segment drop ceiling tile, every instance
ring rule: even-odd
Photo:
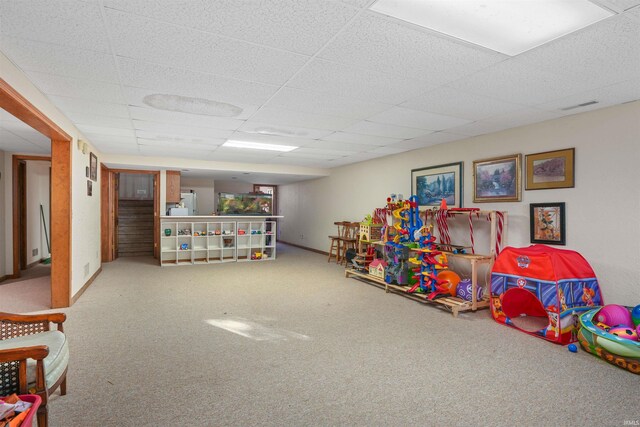
[[[381,154],[386,155],[392,155],[402,153],[408,151],[412,150],[411,149],[394,145],[388,145],[390,146],[377,147],[376,149],[368,151],[371,153]]]
[[[106,103],[83,99],[73,98],[66,96],[48,96],[49,99],[62,111],[66,114],[69,114],[73,112],[84,113],[89,111],[97,115],[124,118],[129,118],[129,111],[126,104],[122,103]]]
[[[272,107],[264,107],[254,114],[250,119],[253,121],[268,123],[277,126],[288,126],[305,128],[320,129],[338,130],[355,122],[356,120],[342,117],[305,113],[303,112]]]
[[[378,71],[423,81],[433,88],[471,74],[508,58],[504,55],[464,43],[398,20],[391,19],[375,12],[367,12],[357,18],[355,22],[319,53],[319,57],[345,64],[351,64],[361,68]]]
[[[0,128],[0,151],[4,151],[8,153],[42,154],[46,153],[50,153],[50,150],[33,143],[4,129]]]
[[[152,122],[137,120],[133,120],[133,125],[135,129],[154,133],[190,137],[195,137],[207,139],[225,139],[230,137],[234,132],[230,130],[217,129],[205,127],[199,127],[169,123]]]
[[[422,148],[442,143],[455,141],[467,138],[467,136],[459,134],[455,134],[446,132],[435,132],[430,134],[411,139],[405,140],[392,145],[392,146],[405,147],[403,148],[413,149]]]
[[[430,133],[430,132],[423,129],[419,129],[399,126],[388,124],[378,123],[367,121],[362,121],[342,130],[345,132],[350,133],[357,133],[365,135],[380,136],[390,138],[404,139],[413,138]]]
[[[117,136],[98,133],[86,132],[82,134],[88,141],[97,146],[109,145],[112,144],[120,146],[121,145],[137,146],[137,140],[135,136]]]
[[[327,93],[308,91],[284,87],[265,105],[272,107],[277,107],[290,110],[300,111],[313,114],[330,115],[350,118],[360,120],[364,119],[371,115],[388,109],[391,105],[372,102],[369,102],[346,98]]]
[[[248,134],[254,134],[268,136],[272,136],[278,138],[284,137],[289,138],[318,139],[330,135],[333,131],[331,130],[306,128],[302,127],[275,125],[248,119],[238,130]]]
[[[342,150],[350,152],[363,152],[371,150],[380,147],[379,145],[367,144],[360,144],[341,142],[336,141],[318,140],[307,146],[307,147],[312,148],[326,149],[331,150],[340,151]]]
[[[329,154],[317,152],[298,152],[298,150],[286,153],[281,154],[277,157],[288,159],[302,159],[327,160],[331,160],[343,157],[347,154],[340,155],[334,154]]]
[[[544,121],[560,117],[561,114],[553,112],[540,110],[531,108],[527,108],[514,112],[489,118],[465,125],[450,129],[451,132],[469,136],[475,136],[499,131]]]
[[[132,128],[132,121],[128,118],[122,118],[105,116],[94,114],[90,112],[71,112],[66,114],[76,126],[81,125],[89,125],[114,128]]]
[[[2,37],[2,50],[14,63],[19,64],[22,70],[40,72],[73,78],[78,78],[115,83],[119,83],[118,76],[113,56],[106,53],[66,46],[9,37]]]
[[[187,27],[277,48],[311,55],[326,43],[357,11],[351,7],[334,1],[322,2],[316,0],[294,1],[278,0],[266,2],[191,0],[186,8],[184,3],[173,0],[139,1],[121,0],[108,0],[104,2],[106,7],[128,12]]]
[[[409,100],[399,105],[403,107],[472,120],[476,120],[521,109],[522,105],[514,104],[462,91],[447,87],[443,87],[427,92]]]
[[[221,147],[211,153],[207,156],[207,160],[243,163],[263,163],[277,156],[280,153],[273,151],[240,149],[225,147]]]
[[[172,141],[177,145],[185,143],[189,143],[213,145],[220,145],[227,140],[224,138],[219,138],[204,136],[198,136],[182,135],[163,132],[158,132],[142,130],[136,130],[135,133],[136,137],[150,140],[167,141]]]
[[[100,142],[96,143],[92,142],[99,151],[104,154],[132,155],[140,155],[140,151],[137,144],[129,145],[131,144],[121,144],[105,142]]]
[[[371,2],[371,0],[341,0],[341,2],[358,8],[362,8],[369,5]]]
[[[392,138],[386,137],[345,132],[335,132],[321,139],[323,140],[350,143],[356,144],[373,145],[380,146],[392,144],[402,141],[405,138]]]
[[[368,121],[427,130],[437,131],[461,125],[470,122],[470,120],[421,111],[402,107],[393,107],[383,112],[368,118]]]
[[[276,91],[278,87],[260,83],[243,81],[209,74],[119,57],[117,60],[121,71],[123,85],[138,88],[149,89],[148,93],[163,93],[201,98],[243,106],[250,105],[260,105],[267,101]]]
[[[52,95],[63,96],[105,103],[122,103],[123,99],[119,85],[110,83],[100,82],[76,78],[69,78],[36,72],[27,72],[28,77],[41,91],[48,95]]]
[[[172,66],[178,64],[182,68],[244,80],[275,84],[283,84],[308,60],[306,56],[269,48],[249,43],[159,22],[109,9],[105,9],[111,28],[112,44],[117,55]]]
[[[620,104],[640,99],[640,85],[638,80],[634,79],[600,88],[598,88],[580,93],[548,103],[537,105],[536,108],[552,111],[567,115],[574,114],[597,109]],[[599,101],[595,104],[564,111],[561,109],[578,105],[593,100]]]
[[[295,158],[276,157],[271,159],[264,163],[273,164],[292,165],[301,167],[320,168],[326,169],[331,162],[331,160],[317,159]],[[308,177],[305,179],[309,179]]]
[[[78,129],[87,134],[98,134],[106,136],[127,137],[131,137],[135,136],[133,129],[123,128],[114,128],[98,126],[88,125],[77,125]]]
[[[233,118],[229,118],[192,114],[183,113],[172,111],[167,111],[150,108],[145,108],[134,106],[130,106],[129,108],[132,119],[142,121],[159,122],[169,124],[176,124],[188,126],[204,127],[208,127],[225,130],[237,130],[245,121]]]
[[[483,70],[471,76],[449,84],[448,86],[455,89],[515,104],[528,105],[535,105],[571,95],[581,90],[581,86],[570,78],[538,69],[516,58],[508,60]]]
[[[517,58],[522,65],[532,70],[536,68],[561,77],[563,81],[570,80],[570,90],[577,86],[580,90],[605,86],[618,82],[633,79],[640,79],[640,49],[638,45],[640,38],[640,22],[624,15],[618,15],[592,25],[580,31],[571,34],[525,53]],[[560,93],[567,97],[573,93]]]
[[[330,162],[328,167],[333,168],[357,163],[371,160],[387,156],[382,153],[376,153],[368,152],[366,153],[358,153],[354,155],[334,160]]]
[[[182,158],[198,160],[206,160],[211,153],[211,150],[182,150],[169,148],[155,147],[140,145],[139,148],[140,155],[151,157],[159,157]]]
[[[91,3],[69,0],[31,0],[27,1],[0,1],[0,14],[2,21],[0,32],[1,36],[8,36],[103,52],[109,52],[109,45],[108,38],[98,3]]]
[[[598,0],[598,2],[614,11],[618,12],[622,12],[626,10],[634,7],[640,5],[640,0]]]
[[[357,154],[357,151],[349,151],[330,149],[319,148],[307,147],[302,147],[298,149],[284,154],[289,154],[293,156],[300,155],[313,154],[334,156],[335,158],[344,156]]]
[[[420,93],[432,88],[432,85],[401,77],[394,76],[376,71],[357,68],[351,65],[346,65],[315,59],[308,64],[304,69],[287,83],[287,87],[296,88],[332,94],[343,97],[388,104],[398,104],[415,96],[416,93]]]
[[[188,150],[186,151],[197,150],[211,151],[218,148],[220,144],[213,144],[205,142],[201,143],[196,143],[182,142],[178,143],[172,140],[163,140],[153,139],[137,138],[138,145],[143,146],[154,148],[159,148],[179,150]]]

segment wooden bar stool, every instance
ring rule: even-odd
[[[337,235],[329,235],[330,243],[330,247],[328,261],[329,263],[333,257],[336,259],[336,263],[340,263],[341,251],[341,240],[344,236],[345,224],[347,223],[344,221],[333,222],[337,227]]]
[[[346,262],[346,254],[348,249],[356,249],[359,238],[359,234],[360,222],[345,222],[344,226],[344,230],[343,237],[340,239],[341,255],[338,261],[340,263]]]

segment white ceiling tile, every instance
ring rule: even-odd
[[[265,105],[272,107],[277,107],[285,109],[305,112],[307,113],[345,117],[361,120],[371,115],[388,109],[391,105],[379,103],[362,101],[355,99],[350,99],[327,93],[307,91],[284,87]]]
[[[135,129],[144,131],[170,135],[176,135],[209,139],[225,139],[230,137],[234,132],[230,130],[217,129],[205,127],[198,127],[186,125],[182,125],[171,123],[163,123],[137,120],[133,120],[133,125]]]
[[[91,141],[99,151],[105,154],[135,155],[140,155],[140,151],[137,144],[121,144],[105,142],[97,142]]]
[[[362,8],[369,5],[373,1],[371,0],[341,0],[341,2],[358,8]]]
[[[330,161],[328,167],[333,168],[370,160],[371,160],[387,156],[385,154],[379,153],[365,152],[367,153],[358,153],[354,155]]]
[[[191,0],[187,4],[173,0],[138,1],[122,0],[106,0],[104,6],[183,26],[282,49],[311,55],[326,43],[357,11],[351,7],[334,1],[322,2],[315,0],[294,1],[276,0],[265,2],[218,0]]]
[[[109,52],[108,38],[98,4],[71,0],[31,0],[27,1],[0,1],[0,15],[2,19],[2,25],[0,25],[0,34],[15,37],[104,52]]]
[[[368,135],[402,139],[413,138],[430,133],[430,132],[423,129],[419,129],[399,126],[388,124],[378,123],[366,121],[361,121],[343,130],[344,132],[351,133],[359,133],[364,135]]]
[[[318,155],[325,156],[332,156],[336,158],[344,156],[351,154],[355,154],[358,152],[354,151],[348,152],[349,151],[329,149],[308,147],[303,147],[287,153],[280,154],[283,156],[287,155],[290,156]]]
[[[113,56],[111,54],[72,47],[9,37],[2,37],[2,51],[16,63],[20,64],[21,70],[41,72],[67,77],[74,77],[112,83],[119,83],[118,76]]]
[[[340,117],[306,113],[297,111],[271,107],[264,107],[254,114],[250,119],[259,122],[269,123],[276,126],[287,126],[308,128],[338,130],[355,122],[354,119]]]
[[[472,120],[476,120],[521,109],[522,105],[514,104],[462,91],[447,87],[442,87],[420,95],[405,102],[401,106],[403,107],[456,117]]]
[[[467,138],[467,136],[445,132],[435,132],[430,134],[411,139],[409,139],[393,144],[393,146],[404,147],[404,148],[413,149],[421,148],[442,143],[456,141],[462,139]]]
[[[393,20],[374,12],[367,12],[356,19],[353,25],[344,31],[324,49],[320,52],[319,57],[342,63],[351,64],[361,68],[389,73],[395,76],[403,76],[427,82],[433,88],[470,74],[506,59],[507,56],[485,49],[476,47],[397,20]]]
[[[85,132],[83,135],[88,141],[97,146],[110,145],[124,146],[125,145],[133,146],[137,147],[137,140],[135,136],[117,136],[98,133]]]
[[[133,129],[121,128],[114,128],[97,126],[89,125],[77,125],[78,129],[87,134],[98,134],[106,136],[111,136],[132,137],[135,135]]]
[[[117,55],[172,66],[179,64],[180,68],[209,73],[244,80],[275,84],[283,84],[306,62],[307,57],[289,52],[264,47],[253,44],[155,21],[110,9],[105,9],[110,25],[113,48]]]
[[[132,128],[132,123],[129,118],[122,118],[105,116],[94,114],[91,112],[70,112],[65,114],[73,121],[75,125],[89,125],[105,127],[122,128]]]
[[[299,152],[294,151],[282,154],[278,157],[290,159],[294,158],[297,159],[305,159],[326,160],[331,160],[335,159],[340,158],[346,155],[329,154],[318,152]]]
[[[33,83],[43,92],[48,95],[55,95],[83,99],[105,103],[122,103],[123,99],[119,85],[111,83],[99,82],[89,80],[74,78],[69,78],[36,72],[26,72]]]
[[[548,103],[537,105],[536,108],[553,111],[563,114],[569,115],[624,103],[640,99],[640,84],[638,80],[630,80],[623,82],[583,92]],[[592,101],[599,101],[595,104],[564,111],[561,109]]]
[[[317,59],[311,62],[286,85],[290,87],[333,94],[338,96],[389,104],[398,104],[420,93],[432,88],[433,86],[415,80],[394,76],[376,71],[357,68],[351,65],[344,65]]]
[[[533,105],[564,97],[580,91],[581,86],[570,78],[541,70],[524,63],[518,56],[481,71],[467,78],[448,84],[455,89],[516,104]]]
[[[207,160],[224,161],[243,163],[262,163],[277,156],[280,152],[273,151],[244,149],[225,147],[220,147],[216,150],[207,156]]]
[[[48,96],[51,101],[62,111],[66,114],[74,112],[83,113],[89,111],[94,114],[103,116],[112,117],[129,118],[129,111],[126,104],[122,103],[106,103],[83,99],[73,98],[65,96]]]
[[[171,111],[165,111],[156,109],[131,106],[129,108],[132,119],[142,121],[159,122],[169,124],[179,124],[187,126],[207,127],[226,130],[237,130],[245,121],[232,118],[227,118],[183,113]]]
[[[598,4],[599,3],[617,12],[622,12],[626,10],[634,7],[640,5],[640,0],[598,0]]]
[[[315,129],[290,126],[275,125],[248,119],[238,130],[245,133],[277,137],[315,139],[319,139],[331,134],[334,131],[323,129]]]
[[[0,151],[24,153],[37,153],[37,154],[50,152],[50,148],[48,149],[38,144],[33,143],[7,130],[0,127]]]
[[[260,105],[267,101],[276,91],[278,87],[260,83],[244,81],[176,68],[177,64],[172,67],[119,57],[117,60],[119,65],[122,77],[122,84],[134,88],[150,89],[146,93],[163,93],[201,98],[243,106],[250,105]]]
[[[385,111],[370,117],[366,120],[374,122],[389,124],[433,131],[437,131],[461,125],[470,122],[470,120],[421,111],[402,107],[393,107]]]
[[[153,147],[142,145],[139,146],[139,151],[141,155],[151,157],[162,157],[179,158],[199,160],[206,160],[212,152],[211,150],[183,150],[159,147]]]
[[[41,147],[50,147],[50,138],[42,134],[24,122],[20,120],[8,112],[1,108],[0,109],[0,128],[18,137]]]
[[[274,164],[291,165],[293,160],[296,166],[315,168],[322,168],[326,169],[330,167],[331,160],[317,159],[300,158],[280,157],[275,157],[269,160],[265,163]],[[309,176],[304,178],[309,179]]]
[[[378,147],[374,149],[369,151],[371,153],[390,155],[402,153],[408,151],[412,150],[411,149],[394,145],[390,145],[388,146]]]
[[[362,152],[374,149],[381,146],[378,145],[370,144],[361,144],[341,142],[336,141],[318,140],[307,146],[307,147],[340,151],[342,150],[352,152]]]
[[[401,141],[405,138],[394,138],[354,133],[344,132],[336,132],[322,138],[322,140],[330,141],[343,142],[357,144],[372,145],[381,146],[396,143]]]
[[[143,146],[155,148],[171,149],[176,150],[185,150],[189,151],[194,150],[206,150],[212,151],[218,148],[220,144],[214,144],[207,142],[198,143],[188,142],[177,142],[173,140],[163,140],[153,139],[137,138],[138,145]]]
[[[502,115],[496,116],[472,123],[450,129],[451,132],[469,136],[475,136],[521,126],[533,123],[540,122],[560,117],[560,113],[553,112],[530,108],[526,108],[517,111]]]
[[[640,50],[638,46],[640,39],[640,22],[623,15],[618,15],[592,25],[582,30],[553,41],[539,48],[530,51],[518,57],[517,61],[521,62],[523,66],[533,71],[537,68],[543,71],[562,77],[562,81],[570,80],[572,90],[577,86],[582,90],[586,86],[592,88],[605,86],[621,81],[633,79],[640,79]],[[535,87],[538,82],[533,79],[530,84]],[[565,97],[572,93],[564,93]]]

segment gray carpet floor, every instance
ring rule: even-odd
[[[50,426],[456,426],[460,425],[511,426],[623,425],[640,421],[640,377],[610,365],[580,350],[576,355],[564,348],[495,323],[487,310],[462,314],[456,318],[432,305],[424,305],[346,277],[342,268],[320,255],[281,244],[276,261],[159,268],[148,258],[122,258],[108,265],[73,307],[65,310],[69,317],[65,325],[71,348],[67,396],[54,395],[50,403]]]

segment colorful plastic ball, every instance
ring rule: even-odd
[[[609,325],[624,325],[628,326],[632,325],[631,314],[627,308],[621,305],[613,304],[608,304],[601,308],[598,312],[595,317],[596,321]]]
[[[456,292],[457,297],[467,301],[472,301],[472,284],[470,279],[464,279],[458,283],[457,287]],[[485,290],[481,287],[477,287],[476,293],[476,297],[477,301],[482,300],[483,290]]]
[[[628,326],[622,325],[618,325],[613,327],[609,330],[609,333],[615,335],[620,338],[628,339],[634,341],[638,341],[638,334],[635,330]]]
[[[577,346],[574,344],[569,344],[568,346],[568,350],[573,353],[576,353],[577,351]]]
[[[633,308],[631,313],[632,321],[635,326],[640,326],[640,304],[638,305],[637,305]]]

